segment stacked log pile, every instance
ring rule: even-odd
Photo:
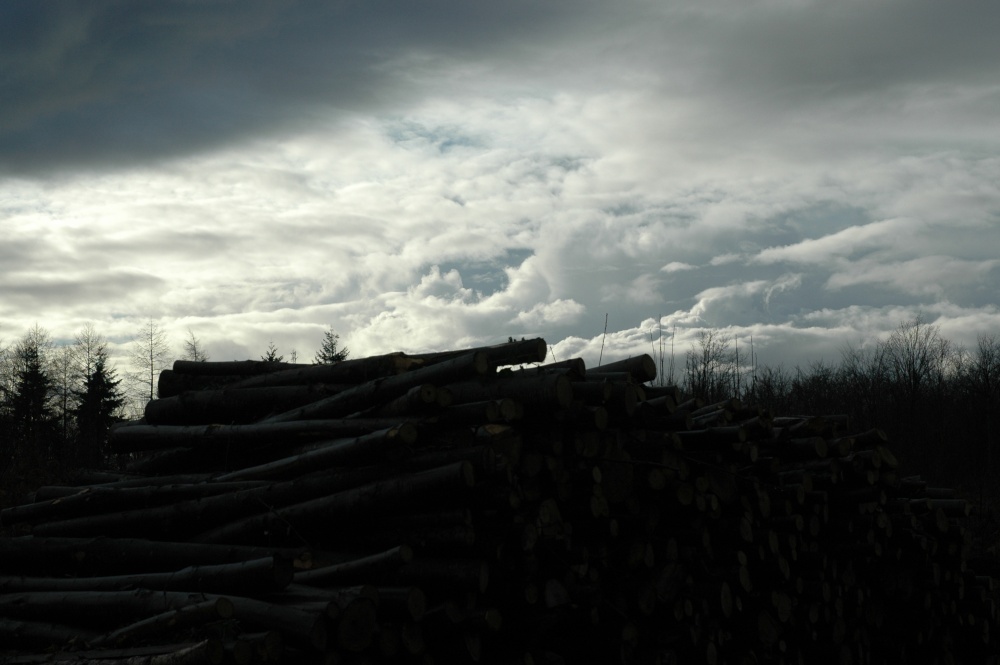
[[[733,400],[707,405],[651,383],[656,369],[648,355],[588,370],[580,359],[544,365],[546,342],[537,339],[484,348],[420,355],[393,354],[316,366],[179,362],[160,376],[160,398],[149,403],[144,420],[115,428],[111,443],[134,458],[125,474],[81,473],[79,485],[40,487],[31,501],[0,512],[8,537],[0,538],[0,662],[224,663],[454,663],[996,663],[996,582],[982,561],[972,570],[964,524],[971,506],[951,492],[902,475],[881,431],[852,432],[844,417],[775,416]]]

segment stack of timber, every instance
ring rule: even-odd
[[[776,416],[734,400],[709,405],[652,384],[656,368],[648,355],[588,369],[580,359],[544,364],[546,344],[540,338],[484,348],[415,355],[398,353],[315,366],[178,362],[160,377],[160,398],[148,404],[144,420],[114,428],[110,443],[133,460],[125,473],[81,473],[78,485],[40,487],[29,502],[0,512],[0,661],[12,663],[535,663],[997,663],[997,566],[968,559],[967,501],[902,473],[880,430],[855,432],[838,416]]]

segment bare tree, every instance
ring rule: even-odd
[[[928,325],[920,315],[901,323],[884,343],[886,366],[890,381],[900,401],[913,408],[930,388],[939,386],[945,378],[951,347],[950,343],[940,335],[938,326]]]
[[[188,327],[188,336],[184,343],[184,350],[183,359],[198,362],[205,362],[210,359],[199,339],[194,334],[192,330]]]
[[[701,396],[712,401],[733,396],[733,377],[736,370],[734,353],[731,348],[732,337],[715,330],[704,330],[699,332],[696,347],[688,351],[686,359],[686,387],[691,394]]]
[[[107,344],[105,338],[96,329],[92,323],[88,322],[77,334],[73,345],[77,372],[83,377],[89,376],[93,371],[95,363],[99,357],[107,354]]]
[[[150,317],[139,329],[133,339],[130,354],[130,359],[134,372],[128,374],[133,387],[133,397],[136,401],[153,400],[156,396],[156,383],[159,372],[167,368],[170,360],[170,348],[167,336],[157,321]]]
[[[52,382],[53,399],[56,417],[59,421],[63,442],[69,441],[72,435],[73,420],[72,415],[72,397],[80,382],[80,375],[76,370],[76,366],[74,350],[71,345],[64,345],[54,349],[50,354],[49,365],[49,372]]]
[[[851,416],[856,425],[864,427],[874,427],[881,424],[881,415],[886,410],[887,386],[890,379],[886,349],[883,342],[871,344],[847,344],[842,348],[839,376],[845,396],[854,406]]]

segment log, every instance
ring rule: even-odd
[[[338,491],[350,489],[392,474],[392,470],[379,467],[360,467],[336,471],[319,471],[288,481],[268,484],[264,486],[156,507],[111,513],[91,515],[36,525],[34,535],[71,537],[98,534],[106,536],[143,536],[148,538],[180,539],[223,523],[263,512],[273,508],[312,499]]]
[[[262,414],[282,412],[317,401],[351,388],[352,384],[312,384],[304,386],[272,386],[260,388],[186,391],[174,396],[149,401],[144,411],[145,421],[148,425],[163,425],[186,426],[219,423],[229,424],[250,423],[259,419]]]
[[[652,357],[647,354],[641,355],[603,365],[596,368],[591,368],[590,374],[604,374],[624,372],[630,375],[635,382],[639,383],[643,383],[654,380],[657,375],[656,365]]]
[[[405,354],[396,352],[377,356],[347,360],[333,364],[315,365],[252,377],[229,385],[230,388],[247,388],[286,385],[306,385],[316,383],[350,383],[359,384],[409,371],[420,367],[422,362]]]
[[[357,437],[310,444],[297,448],[303,452],[267,463],[219,475],[217,481],[229,481],[285,478],[309,470],[313,471],[343,465],[376,462],[398,448],[411,445],[417,440],[417,428],[410,423],[404,423],[394,427]]]
[[[291,505],[231,523],[200,535],[194,540],[205,543],[241,543],[258,541],[262,536],[271,540],[293,539],[308,528],[329,528],[338,521],[349,522],[370,519],[378,513],[425,505],[435,499],[450,498],[450,493],[473,488],[474,476],[472,466],[467,462],[458,462],[448,466],[411,475],[391,478],[304,502]]]
[[[293,564],[289,558],[272,556],[258,559],[222,564],[192,566],[173,572],[121,575],[114,576],[65,578],[51,577],[0,576],[0,593],[11,593],[31,591],[114,591],[135,588],[166,591],[194,591],[206,593],[245,593],[258,594],[283,589],[291,583],[293,576]]]
[[[27,523],[36,524],[43,522],[99,514],[116,511],[121,512],[138,505],[153,507],[171,503],[208,497],[267,486],[266,481],[236,481],[226,482],[138,487],[116,487],[94,486],[76,490],[74,494],[0,510],[0,521],[9,524]]]
[[[544,412],[548,409],[567,408],[573,401],[572,383],[565,375],[549,374],[538,377],[523,377],[512,373],[509,377],[499,376],[491,380],[467,381],[448,385],[452,393],[456,404],[508,398],[516,400],[523,404],[526,409],[531,409],[538,413]]]
[[[48,649],[55,647],[69,647],[82,644],[100,634],[96,631],[84,629],[78,626],[70,626],[44,619],[36,621],[0,617],[0,635],[4,649],[14,647]],[[9,662],[7,658],[3,658],[3,662]]]
[[[4,657],[4,663],[26,665],[30,663],[42,663],[88,665],[217,665],[224,662],[225,654],[222,642],[216,639],[207,639],[196,643],[167,644],[150,647],[104,650],[90,650],[49,653],[42,655],[27,655]]]
[[[472,352],[485,354],[488,362],[493,367],[539,363],[543,362],[547,354],[547,344],[543,338],[528,339],[469,349],[417,354],[412,353],[410,357],[421,362],[426,366],[448,361],[466,354]]]
[[[228,598],[214,598],[151,616],[93,638],[87,641],[91,647],[120,647],[154,639],[163,639],[182,629],[233,617],[233,603]]]
[[[156,614],[202,602],[206,599],[206,595],[174,591],[157,591],[140,589],[132,591],[44,591],[25,592],[0,595],[0,615],[18,619],[66,621],[71,624],[89,627],[113,627],[131,622],[135,617]]]
[[[400,419],[379,419],[354,418],[346,419],[294,421],[275,423],[257,423],[241,425],[164,426],[144,425],[134,425],[113,429],[110,436],[110,443],[116,452],[137,452],[159,450],[175,447],[222,447],[237,446],[257,449],[275,446],[292,447],[296,444],[334,437],[365,434],[397,424]]]
[[[312,613],[248,598],[231,597],[234,609],[234,617],[246,625],[260,629],[273,629],[279,631],[287,642],[292,645],[321,652],[326,648],[328,640],[327,624],[322,613]]]
[[[73,575],[97,575],[119,573],[145,573],[153,571],[174,571],[187,566],[232,563],[271,556],[277,554],[291,560],[297,569],[307,569],[311,564],[311,554],[305,549],[282,549],[254,546],[227,546],[134,539],[104,538],[50,538],[31,536],[13,538],[0,538],[0,569],[7,574],[40,574],[56,576]]]
[[[295,583],[317,586],[342,586],[356,584],[363,580],[376,578],[379,574],[393,571],[400,566],[412,560],[413,556],[412,548],[402,545],[354,560],[313,569],[308,571],[301,571],[295,574]]]
[[[464,355],[433,365],[401,374],[370,381],[312,404],[269,417],[262,421],[269,423],[342,417],[361,411],[378,403],[385,402],[405,394],[410,389],[426,383],[446,383],[487,374],[488,367],[486,354],[476,352]]]

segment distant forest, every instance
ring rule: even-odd
[[[942,337],[939,328],[917,318],[903,322],[886,338],[843,348],[839,362],[818,361],[805,367],[761,366],[746,347],[722,330],[703,330],[693,347],[676,357],[651,339],[653,357],[658,366],[657,385],[676,384],[683,394],[710,403],[734,397],[778,416],[847,414],[852,434],[875,428],[883,429],[906,474],[921,475],[931,483],[956,488],[980,506],[1000,499],[1000,483],[996,479],[1000,455],[996,451],[1000,413],[1000,336],[982,333],[974,348],[963,348]],[[121,462],[106,448],[108,429],[117,421],[141,417],[145,402],[155,397],[157,376],[174,361],[168,338],[152,319],[135,334],[127,369],[109,365],[105,339],[91,326],[84,327],[71,345],[55,346],[45,330],[36,326],[21,338],[0,347],[0,504],[8,504],[19,494],[59,479],[67,470],[78,467],[113,468]],[[313,362],[334,362],[347,357],[347,350],[338,346],[339,337],[329,329]],[[190,330],[179,358],[196,361],[209,360],[200,341]],[[261,360],[284,361],[273,344],[261,356]]]
[[[695,347],[684,355],[682,367],[666,367],[668,360],[658,353],[662,379],[669,382],[672,374],[685,394],[699,396],[710,402],[735,396],[748,405],[758,405],[774,415],[818,415],[847,414],[853,432],[879,427],[888,434],[890,444],[906,468],[932,481],[977,491],[990,484],[1000,461],[1000,453],[995,452],[1000,404],[1000,338],[995,334],[979,334],[975,348],[963,348],[942,337],[939,328],[918,317],[902,323],[884,339],[843,347],[839,363],[818,361],[806,367],[758,366],[752,353],[738,353],[732,337],[717,331],[702,331]]]
[[[158,375],[178,358],[197,362],[210,360],[201,342],[190,330],[177,357],[165,331],[151,318],[136,331],[128,350],[128,367],[118,368],[109,359],[107,339],[90,323],[78,332],[72,343],[56,345],[47,330],[37,325],[13,342],[0,341],[0,507],[16,503],[21,495],[42,485],[57,483],[78,468],[116,469],[124,462],[108,448],[108,434],[114,423],[141,418],[147,401],[156,397]],[[327,330],[312,363],[329,363],[347,359],[349,351],[339,345],[339,336],[331,329]],[[260,357],[261,361],[286,362],[272,342]],[[297,360],[293,351],[289,363]]]

